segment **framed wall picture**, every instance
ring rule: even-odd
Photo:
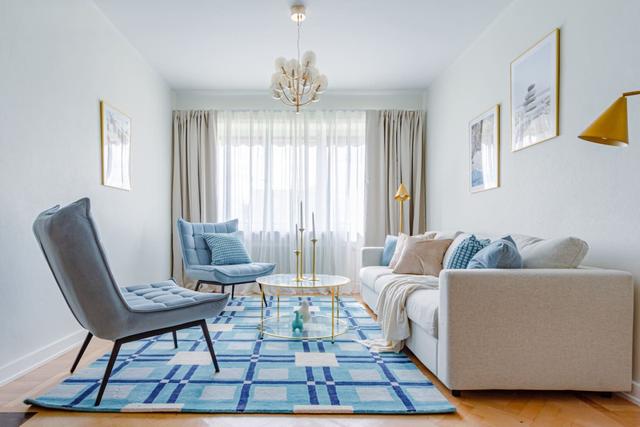
[[[500,109],[498,104],[492,108],[471,121],[469,125],[469,138],[470,156],[469,160],[470,170],[470,192],[477,192],[499,187],[499,173]]]
[[[559,110],[558,106],[559,92],[559,44],[560,30],[556,29],[516,59],[511,64],[511,137],[512,151],[517,151],[558,136],[559,132]]]
[[[119,111],[102,100],[100,103],[101,125],[102,172],[102,184],[106,186],[127,190],[131,190],[131,179],[130,174],[131,158],[130,154],[131,134],[131,119],[123,113]]]

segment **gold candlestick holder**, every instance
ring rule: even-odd
[[[312,246],[312,273],[311,278],[310,280],[314,281],[318,281],[319,279],[316,274],[316,245],[318,241],[318,239],[313,238],[312,240],[311,238]]]
[[[300,282],[304,280],[301,273],[300,268],[300,264],[301,250],[297,249],[293,251],[296,257],[296,276],[293,281]]]
[[[294,280],[297,282],[301,282],[305,280],[304,275],[304,254],[303,250],[304,242],[304,229],[305,228],[301,227],[297,230],[300,232],[299,240],[300,239],[299,245],[299,249],[295,251],[297,257],[296,262],[296,277]]]

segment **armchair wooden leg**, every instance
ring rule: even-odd
[[[81,358],[87,347],[93,336],[92,333],[88,332],[76,358],[70,370],[72,374],[75,370]]]
[[[232,286],[231,299],[234,299],[235,286],[233,284]]]
[[[99,406],[107,384],[110,376],[122,343],[121,340],[116,340],[113,347],[103,378],[100,386],[96,400],[94,406]]]
[[[206,343],[212,359],[215,369],[216,373],[220,371],[216,355],[215,354],[213,346],[206,321],[207,320],[202,320],[200,323]]]
[[[173,333],[172,334],[174,343],[174,348],[178,348],[177,334],[175,330],[171,332]]]

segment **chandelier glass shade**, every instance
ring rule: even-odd
[[[272,97],[277,100],[281,100],[286,105],[296,107],[296,112],[300,112],[300,107],[319,100],[319,95],[326,90],[328,82],[326,76],[321,74],[316,66],[316,57],[314,52],[310,51],[305,52],[300,58],[300,24],[305,19],[304,6],[298,5],[291,8],[291,19],[297,22],[298,31],[297,46],[298,55],[297,58],[287,60],[286,58],[280,57],[275,60],[275,64],[276,72],[272,75],[271,82],[271,87]]]

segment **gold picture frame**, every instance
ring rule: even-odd
[[[469,188],[471,193],[476,193],[500,187],[500,105],[497,104],[484,112],[469,122],[468,134],[469,146]]]
[[[510,129],[511,151],[515,152],[549,140],[559,136],[559,97],[560,75],[560,29],[556,28],[541,39],[511,62],[510,69]]]
[[[101,140],[102,180],[102,185],[127,191],[131,191],[131,118],[124,113],[109,104],[101,99],[100,104]]]

